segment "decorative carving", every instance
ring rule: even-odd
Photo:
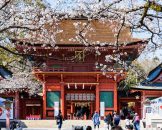
[[[75,51],[75,61],[78,62],[84,62],[84,51]]]

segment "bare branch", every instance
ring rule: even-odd
[[[119,40],[119,37],[121,33],[123,26],[124,28],[125,20],[125,16],[123,16],[123,20],[121,25],[118,31],[116,38],[116,47],[118,51],[119,47],[119,42],[118,44]]]

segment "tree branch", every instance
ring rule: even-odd
[[[119,43],[118,45],[119,39],[119,38],[121,31],[124,26],[125,22],[125,17],[124,15],[122,23],[118,31],[116,38],[116,42],[117,50],[119,49]]]
[[[32,31],[36,31],[40,29],[40,27],[38,28],[32,28],[21,26],[10,26],[5,28],[4,28],[0,30],[0,34],[1,33],[7,30],[12,29],[26,29]]]
[[[0,7],[0,11],[1,10],[9,4],[11,0],[7,0],[9,1],[5,1],[5,3]]]
[[[27,54],[19,53],[16,52],[11,50],[6,47],[0,45],[0,48],[4,49],[6,51],[11,53],[15,55],[22,56],[28,55]]]

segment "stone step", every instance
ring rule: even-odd
[[[24,126],[22,127],[35,128],[57,128],[56,121],[57,120],[20,120],[22,125]],[[63,122],[63,128],[72,127],[72,125],[79,125],[86,126],[84,125],[88,126],[87,125],[93,126],[93,124],[92,120],[66,120],[64,121]],[[101,120],[101,125],[99,126],[103,127],[104,126],[104,122],[102,121]]]
[[[29,129],[23,129],[26,130],[39,130],[37,129],[44,130],[55,130],[57,129],[56,120],[19,120],[21,124],[22,127],[27,128]],[[88,125],[92,127],[93,129],[93,124],[92,120],[67,120],[63,121],[63,123],[62,130],[72,130],[72,126],[74,125],[75,126],[88,126]],[[100,130],[105,130],[104,126],[104,122],[102,119],[100,126]],[[124,129],[125,127],[125,121],[123,120],[120,121],[120,127],[121,125]],[[154,130],[152,129],[144,129],[147,130]],[[142,130],[144,130],[142,126],[141,129]],[[142,124],[141,122],[140,124]]]
[[[56,121],[57,120],[21,120],[21,123],[24,124],[22,125],[27,127],[30,128],[57,128]],[[93,124],[92,120],[66,120],[64,121],[63,122],[63,127],[72,127],[72,125],[79,125],[86,126],[88,125],[93,126]],[[102,119],[100,126],[100,127],[104,127],[104,122]],[[120,124],[121,125],[125,122],[121,121]]]

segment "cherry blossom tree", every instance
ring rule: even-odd
[[[39,82],[39,81],[35,79],[34,75],[30,74],[26,72],[20,72],[22,73],[18,72],[20,73],[13,74],[12,78],[3,79],[0,83],[0,93],[11,92],[16,92],[14,91],[23,92],[21,91],[27,92],[32,95],[33,94],[38,93],[36,92],[40,92],[41,88],[41,82]]]
[[[6,66],[11,69],[14,73],[12,78],[2,80],[0,84],[1,92],[3,92],[6,90],[17,91],[17,88],[21,90],[26,88],[30,93],[33,93],[35,89],[36,88],[40,87],[40,84],[35,80],[33,76],[31,76],[31,68],[27,69],[30,70],[27,72],[26,70],[25,74],[21,72],[22,68],[23,68],[21,63],[20,65],[20,61],[24,60],[28,55],[26,53],[22,52],[18,52],[14,44],[12,44],[12,39],[19,38],[28,38],[32,39],[32,36],[37,37],[33,35],[36,31],[39,35],[39,33],[43,33],[47,35],[49,32],[44,27],[48,20],[52,20],[53,23],[52,15],[48,15],[50,14],[50,9],[46,8],[42,2],[38,0],[36,1],[31,1],[25,0],[27,1],[15,0],[0,0],[0,48],[4,50],[5,51],[1,51],[1,65]],[[46,39],[50,39],[51,36]],[[23,58],[19,57],[17,56],[22,56]],[[42,28],[44,28],[43,30],[42,32]],[[28,66],[30,67],[30,63]],[[15,67],[10,67],[13,66]],[[31,34],[32,31],[32,35]]]
[[[35,0],[0,0],[0,48],[1,48],[10,53],[21,56],[24,58],[28,58],[28,56],[34,56],[37,54],[29,54],[28,48],[24,47],[22,51],[17,51],[16,46],[21,42],[25,46],[28,40],[33,47],[35,43],[41,43],[42,47],[49,47],[57,49],[56,44],[57,40],[57,34],[65,32],[59,26],[62,20],[67,19],[84,18],[86,22],[76,22],[72,25],[76,28],[75,34],[76,33],[75,37],[71,37],[68,41],[75,41],[81,43],[87,47],[91,46],[95,48],[97,56],[101,53],[98,48],[107,45],[107,46],[112,45],[116,47],[116,49],[114,52],[114,57],[107,55],[105,61],[109,62],[114,61],[122,65],[123,65],[123,60],[121,59],[121,55],[128,55],[126,54],[120,54],[119,47],[127,44],[130,41],[126,41],[123,43],[120,42],[120,37],[123,30],[127,28],[131,29],[132,34],[135,33],[141,33],[141,35],[146,35],[150,38],[147,39],[153,44],[155,48],[161,48],[162,34],[161,30],[162,18],[162,5],[161,1],[157,0],[105,0],[93,0],[88,1],[84,0],[73,0],[70,4],[63,0],[57,1],[54,7],[46,3],[49,1]],[[89,31],[95,31],[90,22],[95,19],[102,23],[106,23],[108,22],[114,24],[110,27],[114,35],[113,37],[116,39],[114,43],[102,43],[99,41],[91,41],[86,38]],[[101,70],[108,71],[106,65],[102,65]],[[152,46],[147,48],[147,52],[152,50]],[[95,64],[98,65],[98,63]]]

